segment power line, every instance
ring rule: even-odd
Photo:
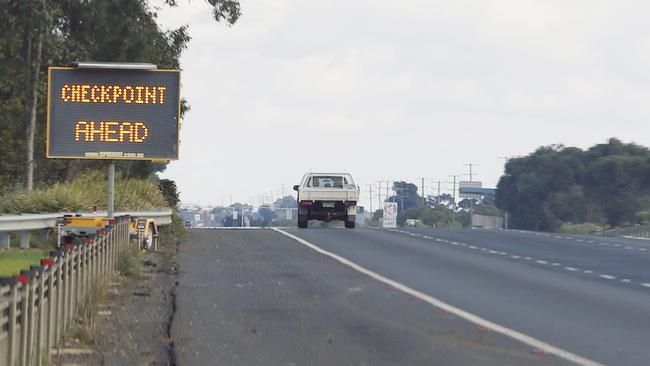
[[[478,164],[470,163],[466,163],[468,164],[464,164],[464,165],[469,167],[469,181],[472,182],[473,180],[473,172],[472,168],[475,166],[478,166]]]

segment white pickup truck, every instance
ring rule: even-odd
[[[356,207],[359,197],[359,187],[355,184],[351,175],[347,173],[308,173],[304,175],[300,184],[293,187],[298,193],[298,224],[299,228],[307,228],[309,220],[315,219],[329,222],[332,220],[343,220],[346,228],[354,228],[356,219]]]

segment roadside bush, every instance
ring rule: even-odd
[[[591,234],[595,232],[603,229],[603,227],[599,225],[592,223],[573,224],[571,223],[563,223],[558,231],[562,233],[573,234]]]
[[[189,233],[189,231],[185,226],[183,221],[179,214],[174,210],[174,212],[172,215],[172,220],[171,224],[159,227],[159,244],[162,246],[170,246],[175,244],[177,240],[182,240],[186,238]]]
[[[124,276],[129,277],[133,277],[141,275],[141,253],[137,245],[130,245],[122,251],[118,256],[117,267],[118,271]]]
[[[106,201],[107,191],[105,174],[101,171],[90,171],[69,182],[56,184],[30,191],[19,189],[0,196],[0,214],[37,213],[49,212],[86,211],[95,205],[100,209],[106,209]],[[167,202],[161,193],[157,185],[153,180],[145,179],[123,179],[118,173],[115,184],[115,209],[124,211],[133,210],[154,210],[168,207]]]

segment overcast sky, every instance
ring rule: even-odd
[[[508,0],[495,1],[375,0],[321,1],[311,0],[242,0],[243,18],[232,28],[214,22],[205,0],[179,0],[180,7],[162,10],[159,20],[164,29],[188,24],[192,39],[182,58],[182,93],[193,107],[182,122],[181,160],[170,164],[163,176],[177,181],[183,201],[203,204],[236,201],[258,200],[260,195],[278,195],[284,185],[287,193],[306,171],[346,171],[352,173],[368,198],[367,185],[390,178],[418,182],[425,176],[428,194],[433,180],[452,180],[448,175],[469,173],[465,163],[475,163],[475,178],[484,182],[484,186],[494,187],[503,170],[503,156],[525,155],[539,146],[559,143],[585,148],[613,137],[650,146],[650,26],[647,19],[650,9],[648,1]]]

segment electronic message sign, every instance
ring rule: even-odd
[[[180,90],[180,70],[141,70],[50,67],[48,77],[48,111],[46,153],[48,158],[103,159],[122,160],[178,160],[179,134]]]

